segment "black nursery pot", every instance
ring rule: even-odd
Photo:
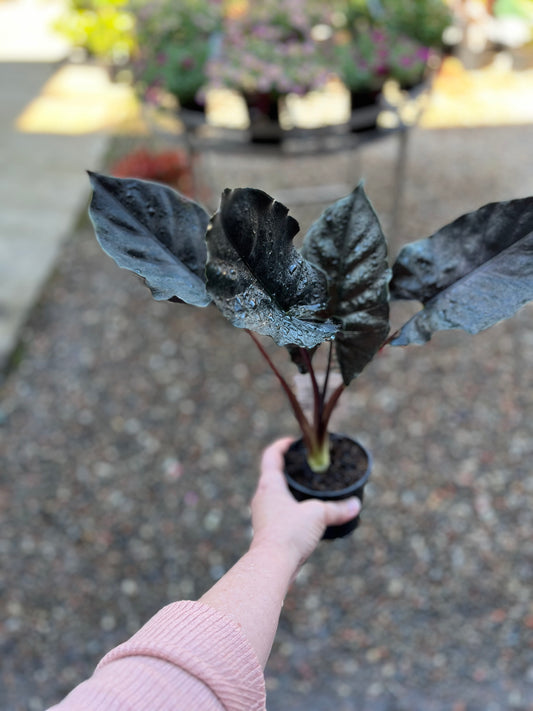
[[[301,439],[291,444],[285,455],[285,475],[290,491],[297,500],[301,501],[313,498],[325,501],[336,501],[355,496],[363,501],[365,486],[371,474],[372,464],[371,454],[357,441],[347,436],[332,434],[330,440],[331,465],[327,471],[321,474],[314,473],[307,463],[305,445]],[[360,515],[343,525],[327,527],[322,539],[333,539],[347,536],[356,529],[360,521]]]

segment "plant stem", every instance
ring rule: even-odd
[[[286,394],[302,432],[303,439],[309,452],[315,449],[314,445],[316,438],[314,434],[313,429],[306,416],[301,406],[293,392],[283,376],[275,365],[259,340],[254,333],[247,329],[245,329],[256,345],[262,355],[277,378]]]
[[[344,391],[346,386],[342,382],[335,390],[325,405],[321,421],[321,430],[318,436],[323,439],[326,435],[329,422],[334,409],[340,397]]]
[[[316,473],[325,472],[329,467],[330,462],[329,441],[327,427],[333,411],[346,385],[342,383],[334,390],[330,398],[326,400],[327,390],[332,359],[332,349],[330,345],[327,369],[322,390],[320,390],[308,350],[301,348],[301,355],[311,379],[314,398],[314,420],[312,425],[307,418],[297,398],[281,373],[273,362],[258,338],[250,330],[245,329],[252,339],[280,383],[289,401],[302,433],[302,438],[306,447],[308,464]]]
[[[401,330],[402,329],[398,329],[388,336],[386,340],[384,341],[380,347],[380,351],[384,349],[385,347],[386,346],[390,344],[392,340],[394,340],[400,334]]]
[[[323,386],[321,397],[321,409],[323,412],[323,409],[326,397],[330,372],[331,368],[332,358],[333,345],[333,341],[330,341],[329,346],[327,367],[325,376]]]
[[[313,392],[313,420],[315,433],[318,431],[322,413],[322,400],[312,362],[308,352],[305,348],[300,348],[300,351],[311,380]]]

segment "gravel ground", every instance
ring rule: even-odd
[[[100,252],[87,220],[81,219],[31,317],[1,393],[0,590],[3,611],[0,632],[2,709],[40,711],[89,675],[102,654],[134,632],[157,609],[172,599],[197,597],[227,570],[246,548],[250,534],[247,503],[255,485],[258,455],[269,440],[296,430],[281,393],[246,334],[233,330],[214,309],[196,310],[152,301],[149,292]],[[525,307],[516,317],[475,337],[457,332],[442,333],[424,348],[390,349],[372,363],[347,394],[337,416],[336,429],[358,436],[374,452],[375,464],[359,531],[349,539],[322,544],[300,574],[287,599],[267,673],[268,711],[505,711],[533,710],[533,490],[532,307]],[[533,126],[478,130],[416,131],[412,138],[401,230],[390,240],[393,254],[404,240],[422,237],[455,217],[486,202],[533,194],[531,162],[527,147],[533,145]],[[362,148],[357,163],[370,197],[388,225],[396,145],[393,138]],[[316,162],[325,179],[338,182],[334,157]],[[321,205],[291,210],[304,226],[320,213]],[[214,182],[243,169],[224,158]],[[257,187],[275,187],[275,175],[266,171]],[[271,348],[281,367],[287,367],[285,354]]]

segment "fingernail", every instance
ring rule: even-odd
[[[361,502],[356,496],[347,500],[346,503],[350,513],[354,518],[360,511],[361,507]]]

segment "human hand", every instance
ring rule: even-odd
[[[317,546],[327,526],[340,525],[354,518],[360,512],[361,502],[356,497],[334,502],[325,502],[314,499],[299,502],[295,500],[289,490],[283,473],[284,463],[283,455],[292,441],[289,437],[276,441],[263,452],[259,482],[251,504],[254,534],[252,545],[267,544],[277,546],[291,554],[294,559],[295,568],[302,564]]]

